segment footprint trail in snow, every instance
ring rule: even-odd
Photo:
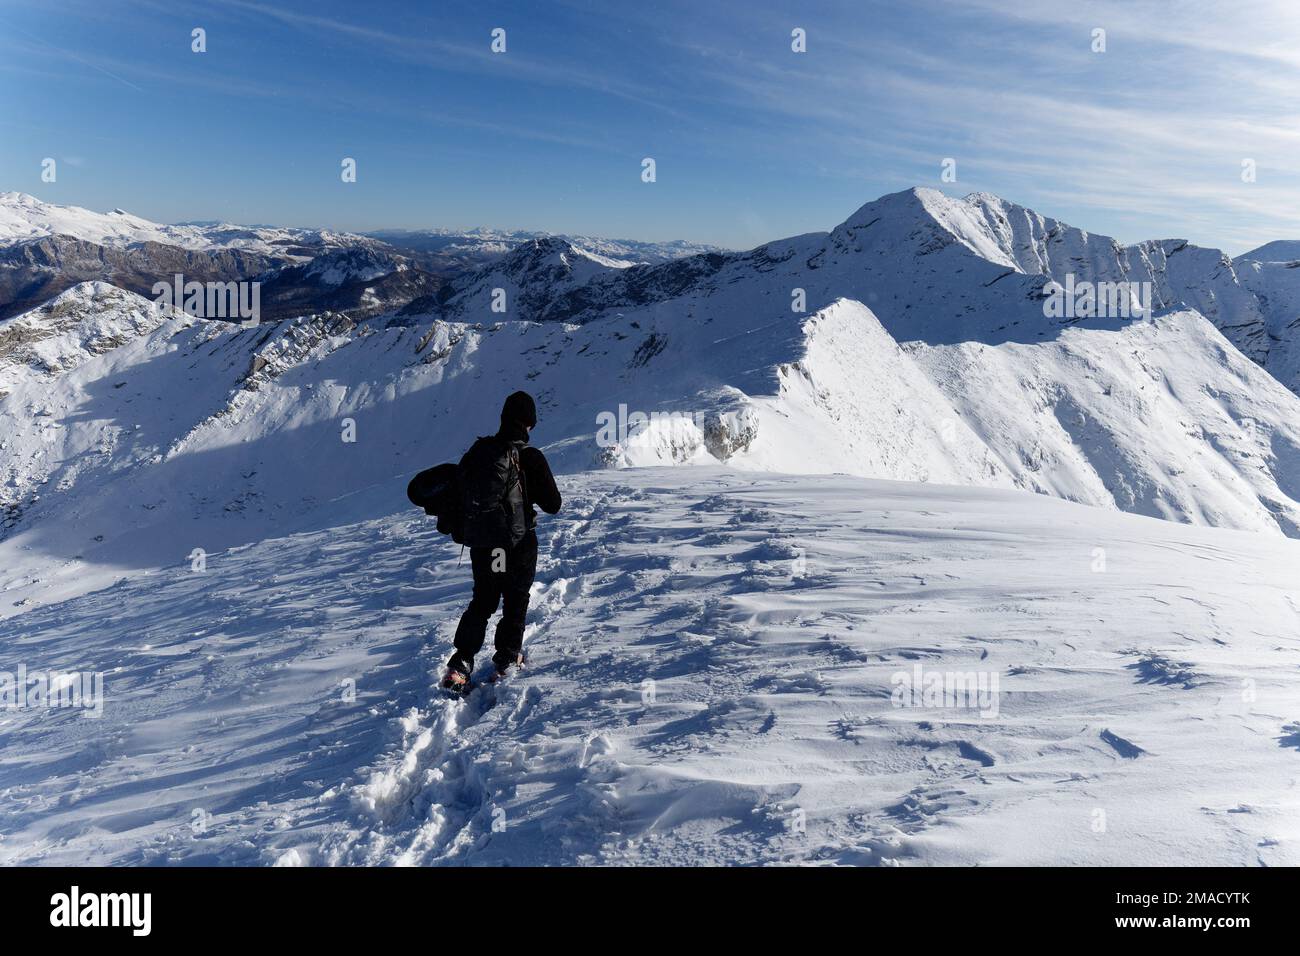
[[[783,477],[704,469],[638,470],[562,477],[566,510],[539,523],[542,549],[526,635],[529,663],[524,673],[454,700],[434,689],[469,588],[469,570],[427,520],[358,500],[350,520],[212,555],[208,574],[157,568],[0,622],[0,639],[32,667],[103,670],[109,704],[98,721],[66,712],[0,711],[0,863],[559,864],[835,863],[861,865],[1056,863],[1296,864],[1300,637],[1299,542],[1105,512],[1025,493],[831,477]],[[983,710],[900,698],[899,686],[930,674],[997,676],[996,694]],[[1096,547],[1106,548],[1106,572],[1094,572]]]

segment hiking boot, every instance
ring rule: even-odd
[[[466,693],[470,686],[469,675],[454,667],[449,666],[440,683],[440,688],[456,693]]]
[[[503,663],[500,659],[494,657],[495,672],[489,680],[492,684],[507,676],[509,669],[513,666],[521,670],[526,660],[524,654],[520,653],[511,658],[507,658]]]

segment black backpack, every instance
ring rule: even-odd
[[[460,510],[463,520],[463,543],[472,548],[513,548],[526,535],[527,523],[523,476],[519,455],[523,443],[493,436],[479,438],[464,455],[459,464]]]
[[[408,499],[427,514],[438,518],[437,529],[440,533],[449,534],[457,544],[463,543],[463,514],[461,508],[459,466],[450,462],[419,472],[409,483],[407,489]]]

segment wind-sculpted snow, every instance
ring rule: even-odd
[[[815,863],[870,864],[1294,865],[1300,611],[1298,542],[1102,511],[1023,492],[856,479],[659,468],[561,477],[566,509],[541,523],[542,553],[525,645],[531,661],[521,676],[452,701],[433,689],[470,581],[456,549],[402,499],[403,478],[345,492],[294,520],[247,512],[248,544],[210,548],[203,571],[177,553],[155,566],[110,568],[116,583],[94,591],[91,576],[45,584],[48,599],[0,623],[7,668],[103,674],[102,717],[44,708],[7,709],[0,744],[0,861],[4,863],[378,865]]]
[[[670,273],[633,266],[575,288],[588,290],[637,273],[646,304],[560,321],[365,323],[335,313],[246,327],[163,314],[151,301],[99,283],[77,286],[44,308],[0,324],[0,509],[0,639],[9,669],[102,676],[102,717],[44,708],[7,710],[0,745],[0,861],[8,863],[522,864],[533,863],[1296,863],[1287,823],[1300,701],[1292,686],[1300,651],[1297,534],[1300,402],[1194,312],[1050,326],[1016,327],[1012,316],[967,312],[987,341],[899,343],[872,308],[844,298],[795,314],[780,270],[819,248],[822,269],[846,269],[873,226],[867,220],[828,237],[804,237],[747,254],[747,268],[771,279],[682,293],[737,266],[729,258],[686,260]],[[543,525],[524,676],[452,702],[432,690],[470,584],[456,550],[404,501],[405,481],[494,427],[499,396],[522,386],[539,399],[535,437],[559,472],[566,510]],[[910,240],[977,272],[962,243],[922,229]],[[974,695],[927,697],[934,678]],[[1112,509],[1258,532],[1189,527]],[[989,262],[997,285],[1019,276]]]

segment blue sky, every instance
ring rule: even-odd
[[[1122,241],[1179,236],[1236,253],[1273,238],[1300,237],[1300,2],[1174,3],[949,0],[900,3],[769,3],[764,0],[456,2],[187,0],[0,1],[0,188],[99,210],[119,207],[158,221],[205,219],[357,229],[485,225],[640,239],[684,238],[738,247],[833,226],[870,198],[915,184],[958,194],[985,190]],[[358,182],[340,181],[341,158],[357,159]],[[57,183],[39,179],[44,157],[59,160]],[[507,53],[490,52],[490,31],[505,28]],[[191,52],[191,29],[207,30],[207,53]],[[957,182],[940,182],[941,161],[957,160]],[[656,159],[657,182],[641,182],[641,160]],[[790,50],[795,26],[807,31],[807,53]],[[1242,160],[1255,160],[1257,181],[1242,183]],[[1106,30],[1106,52],[1092,52],[1094,27]]]

